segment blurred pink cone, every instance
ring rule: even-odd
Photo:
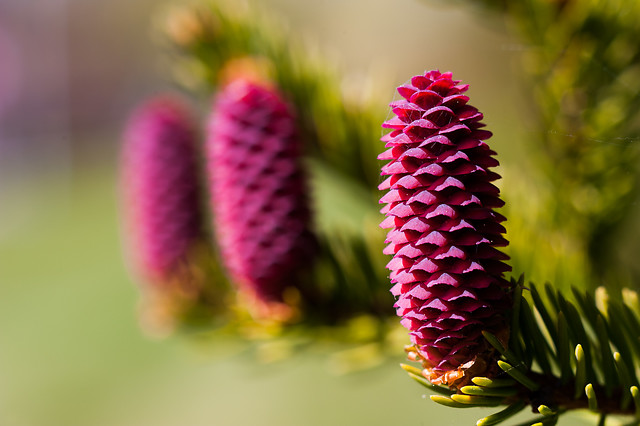
[[[208,130],[207,150],[212,209],[214,214],[214,225],[223,260],[232,278],[239,286],[243,293],[256,303],[252,310],[260,316],[273,314],[267,307],[283,306],[285,288],[296,287],[296,272],[312,265],[315,241],[309,228],[310,216],[307,199],[308,192],[300,162],[301,156],[295,120],[287,106],[275,91],[262,83],[255,83],[245,79],[236,79],[224,87],[216,98]]]
[[[149,331],[155,334],[170,331],[178,317],[188,312],[202,295],[203,275],[199,268],[199,261],[204,257],[198,250],[198,243],[202,241],[200,197],[196,137],[190,114],[186,106],[178,99],[168,96],[162,96],[150,100],[137,109],[131,118],[125,133],[122,183],[123,189],[127,239],[132,265],[136,273],[147,285],[143,294],[145,301],[143,320]]]

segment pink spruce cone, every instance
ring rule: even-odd
[[[131,241],[131,252],[137,272],[153,284],[161,286],[167,284],[185,272],[191,250],[201,236],[201,218],[199,196],[199,178],[198,174],[196,136],[190,114],[185,105],[174,97],[164,96],[150,100],[139,108],[130,119],[125,135],[123,180],[128,237]]]
[[[390,104],[395,116],[382,125],[392,131],[381,139],[389,149],[377,158],[390,161],[382,167],[382,175],[389,176],[378,188],[389,191],[379,202],[388,204],[380,211],[387,216],[380,226],[389,230],[384,253],[394,256],[387,266],[393,283],[392,294],[397,297],[395,307],[403,325],[408,329],[417,357],[423,362],[425,376],[434,383],[454,385],[465,379],[465,373],[484,374],[496,363],[491,362],[492,351],[481,333],[484,329],[504,339],[508,336],[507,312],[510,307],[510,286],[502,274],[511,269],[502,261],[509,258],[494,247],[508,245],[502,234],[506,231],[500,223],[506,219],[492,209],[503,206],[497,187],[490,183],[500,177],[488,168],[499,165],[486,143],[492,133],[481,129],[483,115],[474,107],[467,105],[468,97],[463,94],[469,86],[452,79],[452,74],[430,71],[412,78],[411,82],[397,88],[403,99]]]
[[[307,189],[300,163],[301,155],[294,117],[285,103],[274,90],[261,83],[256,83],[243,78],[234,80],[224,87],[217,97],[209,126],[207,146],[212,209],[214,214],[214,225],[224,262],[232,278],[252,300],[263,307],[281,305],[285,288],[297,285],[295,272],[310,265],[314,251],[314,239],[309,229],[310,215],[307,200]]]

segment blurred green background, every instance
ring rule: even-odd
[[[120,133],[128,113],[141,98],[170,86],[169,76],[150,29],[153,16],[165,4],[148,0],[136,1],[51,0],[45,4],[15,0],[0,0],[0,79],[0,175],[0,426],[251,425],[470,425],[489,411],[447,409],[421,399],[422,390],[397,367],[405,359],[399,346],[396,356],[368,370],[340,376],[332,370],[331,356],[338,348],[324,344],[280,362],[257,363],[254,352],[235,340],[221,338],[212,342],[185,335],[159,341],[143,335],[137,322],[137,288],[127,274],[121,252],[117,180]],[[518,73],[522,52],[530,48],[511,35],[501,20],[466,3],[429,2],[413,0],[328,0],[324,1],[262,0],[257,3],[289,24],[295,33],[317,46],[343,69],[347,89],[371,74],[376,96],[392,101],[395,87],[426,69],[438,68],[471,85],[472,104],[483,111],[488,128],[495,133],[490,143],[499,156],[507,200],[516,200],[511,210],[535,208],[536,199],[526,192],[537,184],[529,174],[524,141],[542,129],[533,129],[531,96]],[[508,238],[522,240],[528,214],[521,214]],[[557,270],[548,265],[532,273],[539,279],[557,279]],[[564,418],[560,424],[581,424],[580,415]]]

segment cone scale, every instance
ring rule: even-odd
[[[242,292],[255,302],[254,313],[269,305],[276,306],[284,301],[285,288],[297,286],[296,272],[312,263],[314,242],[309,226],[310,216],[307,200],[308,193],[300,164],[301,156],[295,120],[289,108],[274,89],[265,84],[238,77],[227,84],[217,96],[208,129],[207,150],[212,209],[214,214],[214,225],[224,264]]]
[[[423,363],[425,377],[433,383],[457,386],[470,374],[489,374],[496,362],[492,362],[493,351],[481,334],[485,329],[505,341],[508,335],[507,311],[510,306],[510,287],[502,274],[511,269],[503,261],[509,258],[496,248],[509,244],[502,235],[506,231],[501,224],[505,219],[493,209],[503,206],[498,188],[491,183],[500,177],[489,169],[498,165],[493,152],[484,141],[491,136],[480,121],[484,117],[477,109],[467,104],[469,98],[464,94],[468,87],[453,79],[451,73],[429,72],[414,77],[406,84],[397,89],[402,98],[390,104],[394,116],[382,125],[392,131],[382,138],[387,150],[377,158],[388,161],[382,168],[381,176],[387,176],[378,188],[386,192],[379,202],[386,204],[381,212],[387,216],[380,226],[388,230],[385,253],[394,256],[387,266],[393,286],[391,292],[396,298],[395,308],[403,326],[407,328],[413,345],[413,356]]]

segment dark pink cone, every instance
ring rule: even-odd
[[[295,121],[287,106],[273,89],[244,79],[237,79],[224,87],[217,97],[209,126],[207,146],[212,208],[214,215],[214,225],[224,262],[231,276],[244,292],[264,305],[282,302],[285,288],[296,285],[295,272],[301,268],[308,268],[312,263],[314,240],[309,229],[310,215],[307,200],[307,190],[300,163],[300,150]]]
[[[131,242],[131,252],[137,271],[146,280],[157,286],[166,285],[183,273],[194,245],[201,238],[201,208],[199,200],[199,178],[197,170],[197,154],[196,137],[190,115],[186,107],[177,99],[166,96],[155,98],[141,106],[133,115],[128,125],[125,136],[123,182],[128,237]]]
[[[395,307],[425,368],[425,376],[434,383],[454,385],[464,378],[466,371],[482,374],[487,370],[491,350],[481,333],[484,329],[503,339],[508,335],[507,311],[510,307],[510,286],[502,275],[511,268],[502,262],[509,258],[495,248],[508,245],[502,234],[506,231],[501,224],[505,219],[493,209],[503,205],[497,188],[491,182],[500,177],[489,168],[499,165],[485,141],[492,133],[481,129],[483,115],[467,103],[469,98],[463,94],[469,86],[452,79],[451,73],[430,71],[412,78],[410,82],[397,89],[403,99],[390,104],[395,116],[382,125],[392,131],[382,138],[388,148],[378,159],[390,161],[382,167],[382,176],[389,176],[378,188],[387,192],[380,201],[387,204],[381,211],[387,216],[381,226],[388,229],[386,253],[394,256],[387,266],[393,286],[391,291],[397,298]]]

